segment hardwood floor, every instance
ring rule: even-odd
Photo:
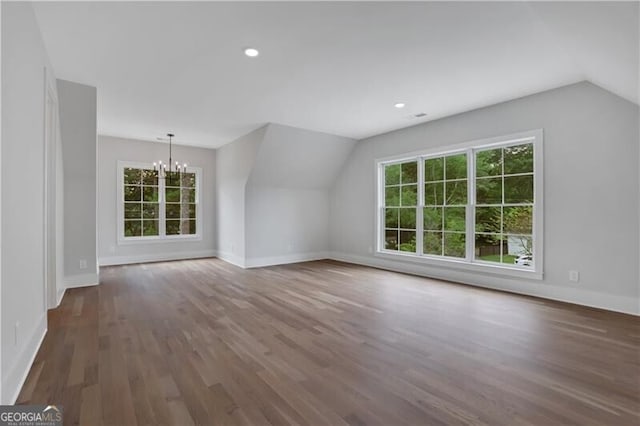
[[[205,424],[286,425],[453,425],[458,424],[523,425],[609,425],[638,424],[640,413],[640,323],[637,317],[447,283],[331,261],[322,261],[244,271],[216,259],[197,260],[101,268],[101,286],[69,290],[59,308],[49,313],[49,330],[20,395],[18,403],[63,404],[66,425]]]

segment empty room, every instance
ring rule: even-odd
[[[171,1],[1,1],[0,282],[0,426],[110,425],[380,425],[640,425],[640,1],[548,2]]]

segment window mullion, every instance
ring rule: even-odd
[[[472,262],[475,254],[475,194],[476,190],[475,185],[475,155],[474,150],[471,148],[466,151],[467,155],[467,198],[466,221],[466,227],[465,231],[466,237],[466,261]]]
[[[165,206],[166,202],[165,197],[165,190],[166,178],[162,179],[158,178],[159,188],[159,234],[160,238],[166,238],[166,210]]]
[[[417,191],[417,201],[416,224],[416,253],[421,256],[423,255],[424,219],[423,221],[424,203],[424,189],[425,185],[424,180],[424,160],[421,156],[417,158],[417,165],[418,177],[417,182],[418,186]]]

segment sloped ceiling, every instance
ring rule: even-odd
[[[217,147],[267,123],[274,122],[358,139],[587,79],[634,102],[638,103],[638,2],[520,2],[510,2],[146,2],[46,2],[33,4],[57,77],[98,87],[98,133],[152,140],[172,129],[178,136],[178,143]],[[260,49],[260,56],[251,60],[241,53],[247,45]],[[406,109],[394,109],[394,102],[406,102]],[[410,118],[421,111],[428,115],[422,119]]]
[[[349,154],[355,145],[356,140],[328,134],[316,132],[275,124],[269,124],[259,147],[251,174],[248,181],[248,185],[255,186],[283,188],[328,189],[340,171]]]

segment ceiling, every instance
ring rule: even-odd
[[[447,3],[339,2],[212,2],[35,2],[34,9],[57,77],[98,87],[98,133],[150,140],[172,130],[180,143],[216,148],[271,121],[277,123],[359,139],[586,79],[638,104],[639,42],[638,3],[605,3],[451,2]],[[251,46],[260,50],[258,58],[246,58],[242,49]],[[393,108],[396,102],[407,103],[404,109]],[[410,117],[423,111],[427,116],[420,119]]]

